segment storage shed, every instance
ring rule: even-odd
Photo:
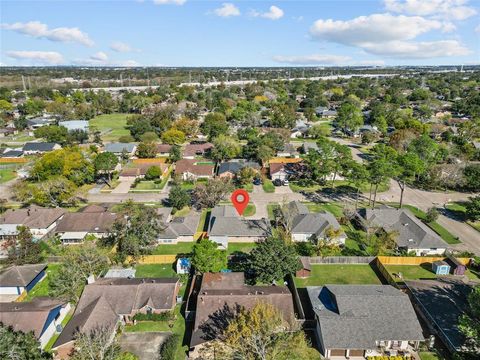
[[[191,264],[190,259],[186,258],[180,258],[177,260],[176,269],[177,274],[189,274],[191,268]]]
[[[448,275],[450,272],[450,265],[446,262],[442,260],[438,261],[433,262],[432,267],[433,272],[437,275]]]
[[[452,255],[448,255],[447,258],[448,263],[451,265],[453,275],[464,275],[466,270],[466,266],[453,256]]]
[[[300,265],[301,265],[299,270],[297,270],[296,275],[296,277],[302,278],[306,278],[310,276],[311,274],[311,267],[310,262],[308,257],[300,257],[300,261],[299,259]]]

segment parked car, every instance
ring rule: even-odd
[[[278,179],[277,179],[273,180],[274,187],[275,186],[282,186],[282,180]]]
[[[290,180],[287,179],[283,180],[283,184],[284,186],[288,186],[289,185],[289,181]]]
[[[262,183],[261,179],[259,178],[254,178],[253,183],[255,185],[261,185]]]

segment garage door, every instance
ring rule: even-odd
[[[349,356],[355,357],[353,356],[359,357],[363,357],[364,355],[364,350],[350,350],[349,354],[351,355]]]
[[[331,357],[336,356],[346,356],[346,350],[340,349],[333,349],[330,351],[330,355]]]

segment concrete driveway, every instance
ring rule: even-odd
[[[120,180],[120,183],[110,192],[113,194],[124,194],[128,193],[131,187],[135,180],[134,178],[130,179],[124,179]]]
[[[119,342],[122,350],[130,352],[136,355],[141,360],[157,360],[159,357],[159,351],[160,345],[172,334],[169,332],[124,332],[121,336]]]

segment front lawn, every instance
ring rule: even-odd
[[[332,181],[327,181],[325,185],[314,184],[314,183],[307,185],[301,185],[295,181],[290,181],[289,185],[292,191],[297,192],[307,192],[330,191],[340,191],[344,192],[348,191],[352,193],[356,191],[355,187],[345,180],[335,180],[332,185]],[[381,183],[378,188],[378,193],[384,192],[389,189],[389,183]],[[370,183],[365,183],[360,186],[360,191],[363,193],[368,193],[370,189]]]
[[[256,209],[255,205],[250,203],[251,204],[248,204],[244,211],[243,216],[246,217],[252,216],[255,215],[256,211]]]
[[[381,284],[380,280],[370,265],[366,264],[353,264],[349,265],[339,264],[319,264],[311,266],[311,276],[305,279],[295,278],[295,283],[297,287],[318,286],[329,284]]]
[[[423,360],[438,360],[442,359],[437,353],[433,352],[423,351],[425,352],[419,352],[420,359]]]
[[[153,192],[160,191],[163,189],[164,185],[162,187],[162,183],[157,183],[154,181],[145,180],[140,182],[133,188],[128,192],[147,192],[151,191]]]
[[[49,263],[46,272],[46,277],[40,282],[36,284],[33,288],[27,295],[23,301],[30,301],[34,299],[32,298],[39,297],[49,296],[49,283],[52,277],[57,274],[60,270],[62,264]]]
[[[403,207],[409,209],[415,216],[421,220],[442,238],[446,243],[451,244],[458,244],[462,242],[453,235],[446,229],[442,226],[436,222],[426,223],[426,216],[427,214],[423,211],[413,206],[409,205],[403,205]]]
[[[466,215],[466,209],[465,202],[454,202],[446,205],[446,209],[455,215],[455,216],[460,218],[473,228],[478,231],[480,232],[480,220],[478,221],[469,221]]]
[[[268,179],[264,179],[263,182],[262,186],[263,190],[267,193],[274,193],[275,191],[275,186],[274,186],[272,181]]]
[[[341,204],[335,203],[306,203],[306,205],[309,210],[309,211],[314,213],[317,212],[326,211],[331,213],[337,218],[341,218],[343,215],[343,208]]]
[[[280,206],[281,205],[274,203],[270,203],[272,204],[267,204],[267,208],[268,218],[271,220],[275,220],[275,216],[274,213],[276,208],[277,210]]]
[[[152,255],[168,255],[187,254],[191,253],[195,242],[178,242],[180,243],[168,245],[170,244],[163,244],[157,245],[153,251],[152,250]]]
[[[166,264],[139,264],[135,266],[136,272],[135,276],[138,278],[160,278],[165,277],[169,278],[174,277],[178,277],[174,269],[175,264],[168,263]]]
[[[13,180],[16,176],[16,172],[10,169],[0,169],[0,183],[4,183],[8,181]]]
[[[98,130],[102,133],[101,137],[103,141],[116,142],[122,136],[130,135],[130,131],[126,128],[127,122],[127,118],[130,114],[115,113],[117,114],[106,114],[97,116],[89,121],[90,131]]]

